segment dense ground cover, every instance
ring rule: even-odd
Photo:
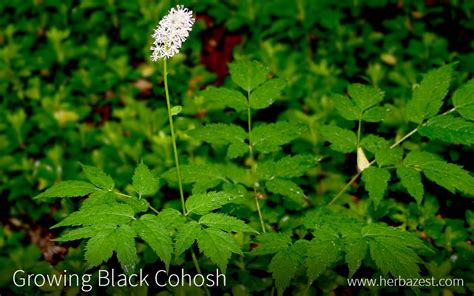
[[[473,163],[468,161],[473,141],[474,2],[466,1],[217,1],[180,1],[196,13],[196,23],[180,54],[168,61],[168,79],[172,104],[183,107],[174,117],[188,215],[182,215],[164,92],[162,62],[150,63],[151,33],[161,17],[177,2],[171,1],[4,1],[0,3],[0,226],[0,289],[8,294],[79,293],[81,287],[15,287],[11,277],[16,270],[46,274],[72,273],[97,275],[99,269],[152,273],[169,265],[171,273],[182,269],[194,274],[198,264],[204,273],[214,273],[217,267],[227,275],[227,287],[209,288],[212,294],[267,294],[378,293],[468,294],[474,292],[473,263]],[[348,287],[347,278],[379,278],[461,278],[464,286],[410,289],[395,287],[372,288]],[[136,294],[159,293],[207,293],[195,287],[160,288],[154,286],[132,289]],[[130,294],[129,288],[95,287],[92,293]],[[116,213],[129,218],[110,221]]]

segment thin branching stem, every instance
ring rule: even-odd
[[[186,215],[185,201],[184,197],[180,167],[178,154],[175,135],[172,115],[171,110],[171,105],[169,95],[167,76],[167,60],[163,58],[163,71],[164,79],[165,93],[167,105],[168,116],[171,133],[173,149],[175,163],[177,174],[178,183],[181,202],[182,210],[184,215]]]
[[[254,157],[253,150],[253,144],[251,135],[252,125],[251,113],[250,102],[250,93],[248,90],[247,95],[247,111],[248,133],[248,137],[249,153],[251,164],[252,178],[252,185],[254,193],[255,202],[261,226],[263,233],[265,233],[266,232],[263,217],[258,198],[256,183],[256,174],[256,161]]]
[[[351,184],[355,182],[362,172],[359,172],[353,176],[349,181],[336,195],[328,204],[328,206],[329,206],[333,205],[335,201],[337,201],[350,186]],[[420,125],[411,131],[403,137],[390,146],[390,150],[398,146],[414,134],[419,131],[420,127],[421,127],[427,123],[421,123]],[[457,107],[453,107],[445,112],[439,115],[439,116],[443,116],[451,113],[455,111]],[[360,131],[360,127],[361,125],[359,120],[358,135],[358,144],[359,146]],[[373,160],[369,163],[368,167],[369,167],[375,163],[375,160]]]

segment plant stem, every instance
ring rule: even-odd
[[[351,184],[356,181],[359,176],[361,175],[362,171],[354,175],[349,181],[336,195],[328,204],[328,206],[329,206],[333,205],[336,200],[340,198],[344,192],[348,189]],[[398,146],[404,141],[414,134],[419,130],[419,128],[421,125],[411,131],[399,140],[390,146],[390,150]],[[440,115],[445,115],[455,110],[453,109],[450,110]],[[369,167],[375,163],[375,160],[373,160],[369,163],[368,167]],[[360,128],[360,123],[359,125],[359,130]]]
[[[167,104],[168,116],[170,127],[172,140],[175,163],[177,174],[179,189],[182,208],[183,214],[186,215],[185,201],[183,189],[180,169],[179,158],[177,148],[176,139],[174,131],[173,118],[172,119],[171,106],[169,96],[168,84],[167,77],[168,74],[167,69],[167,60],[163,58],[163,69],[165,92],[166,100]],[[202,272],[199,263],[193,249],[191,247],[191,256],[197,272],[202,275]],[[206,286],[204,286],[205,291],[207,296],[210,296],[210,292]]]
[[[128,198],[134,198],[133,196],[119,192],[120,191],[114,191],[114,193],[120,196]],[[151,210],[157,214],[159,214],[159,211],[152,206],[150,204],[149,207]]]
[[[253,143],[251,137],[252,122],[251,119],[250,96],[250,91],[248,91],[247,94],[247,111],[248,133],[249,149],[249,153],[251,164],[252,178],[252,185],[254,193],[255,202],[257,209],[261,226],[263,233],[265,233],[266,232],[263,217],[258,198],[257,190],[256,185],[256,163],[253,152]]]
[[[177,175],[180,196],[183,214],[186,215],[185,202],[182,183],[180,168],[179,160],[174,129],[173,120],[171,112],[171,106],[169,96],[167,76],[168,75],[167,70],[167,60],[163,58],[163,71],[164,79],[165,93],[167,105],[169,123],[170,127],[172,140],[173,150]]]
[[[191,250],[192,259],[196,269],[197,273],[202,275],[202,272],[196,256],[192,247],[191,246],[190,252]],[[209,296],[211,295],[209,290],[206,285],[203,286],[205,290],[207,296]]]

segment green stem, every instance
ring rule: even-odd
[[[362,115],[360,115],[358,123],[357,139],[357,147],[361,146],[360,145],[361,129],[362,123],[361,119]]]
[[[167,104],[168,116],[171,133],[173,149],[174,156],[178,182],[181,202],[183,214],[186,215],[185,202],[182,183],[178,153],[177,148],[172,115],[171,110],[171,106],[169,96],[167,76],[168,75],[167,70],[167,60],[163,58],[163,69],[164,81],[166,100]]]
[[[120,191],[114,191],[115,194],[123,197],[130,198],[134,198],[133,196],[119,192]],[[159,214],[159,211],[152,206],[150,205],[149,204],[149,208],[154,212],[157,214]]]
[[[191,251],[192,259],[196,269],[197,273],[202,275],[202,272],[196,256],[192,247],[190,250]],[[211,295],[209,290],[206,285],[203,286],[205,290],[207,296],[209,296]]]
[[[164,81],[166,100],[167,104],[168,116],[170,127],[172,140],[175,163],[177,174],[179,189],[182,208],[183,214],[186,215],[185,201],[182,183],[179,160],[174,129],[173,120],[171,112],[171,105],[169,97],[168,83],[167,78],[168,73],[167,70],[167,61],[165,58],[163,61],[163,69]],[[191,255],[196,269],[199,274],[203,274],[202,273],[200,266],[193,249],[191,247]],[[210,296],[210,293],[207,287],[204,287],[207,296]]]
[[[250,93],[248,90],[247,95],[247,111],[248,119],[247,117],[248,127],[248,133],[249,149],[249,153],[251,164],[252,178],[252,185],[254,193],[255,202],[257,209],[261,226],[263,233],[265,233],[266,232],[263,217],[258,198],[257,190],[256,185],[256,162],[254,157],[253,150],[251,135],[252,126],[251,115],[250,100],[249,102],[250,97]]]

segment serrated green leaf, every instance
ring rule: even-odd
[[[200,224],[204,225],[229,232],[258,232],[248,225],[243,221],[231,216],[225,214],[219,213],[210,213],[201,217],[199,221]]]
[[[177,210],[171,208],[167,208],[160,211],[160,212],[156,217],[156,221],[160,224],[166,229],[171,232],[175,229],[176,229],[184,225],[186,221],[186,217],[180,212]]]
[[[381,166],[394,165],[398,163],[401,159],[403,155],[403,149],[399,147],[396,147],[391,149],[389,148],[377,150],[375,153],[375,158],[378,165]]]
[[[65,232],[58,238],[53,241],[63,242],[76,240],[93,237],[103,230],[106,229],[114,229],[117,227],[115,226],[106,225],[100,226],[95,225],[93,226],[89,226],[73,229],[71,229]]]
[[[443,116],[437,116],[430,119],[418,130],[420,134],[427,137],[431,139],[436,139],[441,140],[448,143],[471,145],[474,143],[474,123],[463,119],[459,117],[455,117],[450,115],[445,115]]]
[[[87,182],[81,181],[64,181],[54,185],[50,188],[45,191],[34,197],[34,199],[46,198],[69,197],[78,197],[87,195],[97,191],[99,191],[99,189],[93,185]]]
[[[291,238],[288,234],[272,232],[273,233],[264,233],[257,236],[258,245],[257,248],[253,249],[251,252],[252,255],[264,255],[277,253],[279,251],[287,248],[291,243]]]
[[[407,190],[410,195],[415,198],[418,205],[420,205],[423,198],[424,192],[424,188],[421,180],[421,176],[420,172],[415,169],[410,167],[401,166],[397,168],[397,174],[400,179],[401,183]]]
[[[294,277],[297,271],[300,264],[299,260],[298,255],[293,252],[288,246],[278,252],[272,259],[270,263],[268,268],[271,273],[273,278],[275,281],[275,285],[279,296],[283,295],[285,289],[289,287],[291,279]]]
[[[249,100],[250,107],[254,109],[262,109],[266,108],[272,104],[275,100],[281,96],[281,92],[285,87],[285,81],[281,79],[276,78],[271,80],[267,81],[260,86],[251,93]]]
[[[350,96],[355,102],[358,107],[363,111],[377,104],[382,101],[384,96],[384,92],[376,88],[369,86],[361,84],[355,83],[357,84],[352,84],[348,86],[348,92]]]
[[[193,188],[193,193],[200,193],[213,188],[218,185],[222,183],[230,183],[225,174],[225,170],[223,166],[218,164],[208,163],[206,164],[197,164],[181,165],[181,175],[183,183],[187,184],[194,183]],[[173,168],[163,174],[162,177],[166,179],[170,183],[175,183],[177,179],[176,169]]]
[[[123,202],[128,205],[133,209],[135,213],[146,212],[149,208],[150,205],[148,201],[144,199],[140,199],[136,197],[130,197],[125,199],[124,198]]]
[[[132,226],[140,238],[144,240],[153,250],[157,255],[165,264],[168,271],[173,251],[173,246],[171,238],[168,231],[163,224],[160,223],[160,219],[156,216],[148,214],[145,214],[138,220],[133,221]]]
[[[390,173],[385,169],[374,167],[373,166],[364,170],[362,174],[362,180],[364,181],[366,190],[369,192],[369,196],[373,203],[376,209],[378,205],[383,198],[387,189],[388,185],[388,181],[390,180]]]
[[[457,89],[454,93],[452,97],[453,103],[456,108],[456,111],[464,118],[468,120],[474,120],[474,79],[472,79],[461,87]]]
[[[349,130],[341,128],[337,126],[333,125],[328,125],[320,127],[321,134],[325,139],[331,143],[330,147],[334,150],[344,153],[348,153],[352,152],[356,149],[357,143],[357,138],[355,133]]]
[[[232,253],[243,255],[240,247],[235,240],[231,235],[218,229],[210,228],[206,228],[199,231],[197,238],[200,251],[214,263],[216,264],[223,273],[225,273],[227,265]]]
[[[426,119],[432,117],[438,113],[443,103],[443,101],[448,92],[451,83],[453,71],[453,64],[449,64],[434,70],[432,70],[425,74],[419,86],[414,87],[412,99],[407,102],[406,111],[407,118],[411,121],[419,124]]]
[[[390,274],[395,277],[410,278],[418,278],[420,270],[418,266],[422,261],[413,249],[423,248],[423,243],[413,235],[413,234],[395,229],[391,227],[378,224],[369,224],[362,229],[362,236],[368,241],[371,257],[382,272],[386,277]]]
[[[242,128],[236,125],[232,124],[213,123],[194,129],[187,133],[193,138],[213,144],[220,145],[230,145],[227,154],[229,158],[235,158],[244,155],[248,150],[248,146],[245,141],[247,137],[246,131]]]
[[[111,204],[116,204],[117,202],[115,193],[114,193],[110,191],[104,191],[100,190],[90,194],[87,199],[85,199],[81,206],[81,208],[94,207],[98,205]]]
[[[308,256],[306,262],[308,280],[311,284],[315,280],[324,272],[339,260],[341,255],[341,247],[337,236],[322,235],[320,234],[315,237],[308,245],[308,250],[307,248]]]
[[[465,170],[460,166],[446,162],[435,155],[427,152],[410,152],[404,160],[403,165],[407,167],[411,167],[419,171],[421,170],[426,177],[432,181],[445,188],[452,193],[459,191],[469,195],[474,195],[474,177],[471,176],[469,172]]]
[[[260,163],[257,168],[257,172],[260,177],[265,180],[271,179],[275,177],[279,177],[288,178],[298,177],[303,175],[311,168],[315,166],[317,162],[314,156],[307,154],[300,154],[302,155],[286,156],[282,158],[277,161],[268,161]]]
[[[378,151],[382,150],[386,150],[389,149],[389,145],[387,141],[383,138],[375,135],[370,134],[362,139],[360,145],[366,150],[374,154]]]
[[[222,108],[229,107],[234,109],[237,111],[247,110],[247,100],[245,96],[241,92],[223,87],[217,88],[213,86],[210,86],[203,91],[202,94],[206,100],[214,103]]]
[[[259,85],[266,81],[268,76],[269,70],[262,64],[256,61],[242,60],[229,64],[229,70],[231,77],[232,81],[246,91],[250,92],[254,89]]]
[[[366,255],[368,247],[367,241],[361,238],[357,238],[359,239],[354,239],[347,242],[345,246],[345,253],[346,251],[345,260],[348,265],[349,269],[349,273],[348,277],[351,278],[359,268],[362,262]]]
[[[114,238],[111,240],[115,241],[115,251],[119,262],[125,274],[129,275],[134,273],[135,267],[139,260],[135,244],[135,238],[136,234],[134,230],[130,226],[125,224],[117,228],[113,234]]]
[[[376,106],[364,111],[364,112],[362,116],[362,120],[368,122],[379,122],[383,120],[387,116],[391,109],[385,106]]]
[[[151,195],[155,194],[158,190],[159,186],[159,182],[157,178],[153,175],[148,167],[142,162],[136,168],[133,175],[132,179],[133,183],[132,184],[135,192],[137,192],[140,196],[145,195]]]
[[[265,183],[266,187],[270,192],[274,193],[279,194],[289,199],[294,202],[300,206],[304,206],[306,197],[302,189],[298,185],[291,181],[285,179],[275,178],[270,180]]]
[[[220,191],[222,192],[210,192],[208,193],[191,195],[186,201],[185,206],[186,204],[187,213],[194,213],[199,215],[203,215],[211,211],[219,208],[228,203],[232,202],[236,197],[236,196]]]
[[[107,228],[102,230],[94,236],[90,238],[86,245],[84,255],[89,269],[99,265],[107,260],[112,257],[116,242],[112,240],[116,227],[111,228]]]
[[[114,188],[115,184],[112,178],[104,172],[101,170],[95,167],[90,166],[81,164],[83,172],[88,180],[93,184],[100,188],[107,190],[111,190]]]
[[[131,221],[134,217],[134,212],[132,208],[128,205],[122,204],[116,203],[118,204],[108,204],[98,205],[94,207],[90,207],[82,208],[78,211],[72,213],[63,220],[57,224],[52,227],[53,228],[68,226],[91,225],[116,225],[125,224]]]
[[[361,115],[361,111],[359,107],[350,99],[346,96],[338,94],[332,96],[332,99],[337,110],[341,116],[348,120],[358,120]]]
[[[251,134],[252,140],[252,145],[254,149],[262,153],[269,153],[277,151],[281,148],[279,147],[292,141],[297,138],[305,131],[305,127],[299,124],[287,122],[275,122],[277,123],[265,124],[260,125],[253,129]]]
[[[176,233],[174,246],[175,250],[175,255],[178,256],[191,247],[196,239],[202,227],[195,221],[191,221],[178,228]]]

